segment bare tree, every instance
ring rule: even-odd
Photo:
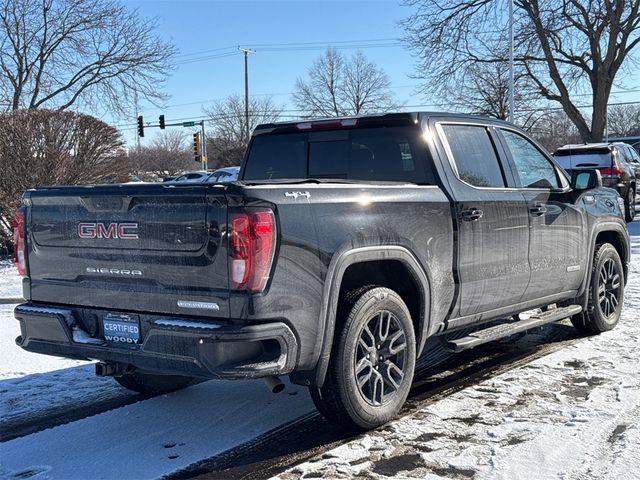
[[[177,154],[189,150],[191,135],[180,129],[176,129],[174,130],[164,130],[153,138],[151,145],[152,147],[165,150],[171,153]]]
[[[636,47],[640,42],[640,0],[552,0],[544,2],[537,0],[515,0],[516,61],[519,68],[525,71],[540,97],[559,104],[575,126],[584,141],[601,141],[604,135],[607,105],[614,81],[623,68],[632,66]],[[407,32],[406,41],[415,51],[419,60],[417,75],[427,79],[426,92],[441,94],[444,86],[456,81],[456,76],[464,73],[466,65],[490,62],[504,62],[506,58],[496,58],[495,51],[503,51],[506,44],[505,3],[487,0],[404,0],[406,4],[416,9],[403,23]],[[588,119],[579,108],[582,91],[591,95],[592,113]]]
[[[145,181],[156,181],[163,177],[177,174],[185,170],[191,170],[199,168],[200,163],[195,163],[190,141],[191,135],[181,130],[166,130],[154,138],[150,145],[130,150],[128,155],[129,171],[138,178]]]
[[[509,74],[507,66],[503,61],[494,63],[470,63],[464,67],[465,72],[457,77],[457,81],[443,87],[446,98],[445,108],[459,110],[473,114],[487,116],[504,120],[508,119],[509,111]],[[525,73],[519,70],[514,77],[515,92],[514,97],[515,108],[514,113],[514,122],[527,129],[534,125],[543,114],[535,107],[541,107],[540,100],[536,101],[532,94],[532,87]]]
[[[608,130],[610,135],[623,136],[631,136],[640,135],[640,105],[617,105],[609,107],[608,112]]]
[[[0,0],[0,103],[8,110],[27,108],[51,108],[63,110],[73,106],[82,106],[96,111],[107,109],[123,115],[136,98],[156,101],[165,98],[159,90],[170,69],[170,60],[176,51],[174,47],[154,35],[155,21],[142,18],[135,12],[129,11],[116,0]]]
[[[366,59],[362,52],[356,52],[351,58],[346,58],[337,50],[329,48],[325,53],[315,60],[308,72],[308,81],[298,77],[292,102],[308,116],[338,116],[357,115],[375,112],[386,112],[398,107],[394,104],[389,80],[385,72],[374,63]]]
[[[246,147],[245,130],[246,121],[245,116],[244,98],[239,95],[232,95],[223,100],[216,103],[205,111],[213,130],[207,140],[207,152],[210,168],[239,165]],[[274,103],[271,97],[252,97],[249,102],[249,130],[253,131],[257,125],[277,121],[280,117],[282,109]]]
[[[550,152],[554,152],[558,147],[568,144],[580,143],[580,136],[576,127],[562,110],[548,110],[543,112],[538,119],[528,128],[528,132]]]
[[[115,128],[91,116],[68,112],[60,112],[41,109],[36,109],[0,113],[0,208],[0,237],[7,239],[14,210],[19,206],[21,193],[30,188],[45,185],[101,183],[127,180],[127,166],[123,144],[120,134]]]

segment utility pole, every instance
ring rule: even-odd
[[[513,6],[514,0],[509,0],[509,101],[509,116],[508,120],[513,123],[514,121],[514,29]]]
[[[256,53],[255,51],[247,48],[240,48],[238,49],[244,53],[244,65],[245,87],[245,141],[247,145],[250,137],[249,116],[249,97],[248,74],[248,55]]]
[[[138,96],[137,92],[138,91],[134,92],[134,99],[135,115],[137,119],[139,117],[138,106]],[[138,135],[136,136],[137,146],[137,151],[139,152],[141,148],[140,140],[140,136],[138,132]]]

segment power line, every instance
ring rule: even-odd
[[[203,120],[206,122],[212,122],[217,120],[237,118],[244,118],[244,113],[230,114],[211,116],[206,115],[171,119],[172,122],[193,121],[198,121]],[[287,118],[292,119],[318,118],[316,115],[300,115],[306,112],[300,109],[285,109],[280,111],[279,118],[283,119]],[[562,110],[562,107],[543,107],[545,108],[517,109],[514,112],[550,111],[555,111]],[[421,105],[406,105],[401,108],[405,109],[423,109],[440,108],[439,104],[423,104]],[[123,131],[132,130],[136,128],[135,124],[123,124],[114,126]],[[624,102],[609,103],[608,106],[633,105],[640,104],[640,101]],[[248,116],[253,117],[261,116],[265,113],[260,111],[252,112],[250,111]],[[588,108],[592,105],[579,105],[575,108]],[[292,112],[287,114],[284,112]]]
[[[226,97],[219,97],[217,98],[206,99],[183,103],[175,104],[171,104],[165,105],[161,107],[148,109],[146,112],[161,111],[177,107],[196,105],[200,105],[225,100]],[[255,93],[251,95],[251,97],[272,96],[286,96],[294,94],[293,92],[267,92],[263,93]],[[420,86],[420,84],[409,84],[407,85],[393,85],[389,87],[392,89],[416,88]]]
[[[148,112],[161,111],[177,107],[206,104],[225,100],[226,97],[219,97],[217,98],[212,98],[176,104],[170,104],[157,108],[153,108],[146,110]],[[262,93],[255,93],[250,96],[252,97],[267,96],[286,96],[291,95],[295,92],[266,92]],[[391,85],[390,89],[418,88],[422,84],[407,84],[405,85]],[[612,91],[610,95],[617,95],[640,92],[640,89],[631,89],[627,90]],[[587,93],[582,94],[575,94],[572,96],[579,97],[590,96],[593,94]]]
[[[175,118],[171,120],[179,122],[181,121],[204,120],[212,117],[205,115]],[[442,104],[421,104],[419,105],[404,105],[400,107],[404,109],[411,108],[441,108]],[[562,107],[540,107],[542,108],[521,109],[517,109],[518,112],[545,110],[562,110]],[[633,102],[623,102],[609,103],[608,106],[627,105],[640,104],[640,100]],[[278,112],[286,112],[303,113],[306,111],[302,109],[283,109]],[[116,128],[127,127],[136,124],[129,123],[124,124],[119,124],[115,125]],[[176,106],[182,106],[202,103],[200,102],[194,102],[190,103],[173,105]],[[588,108],[592,105],[580,105],[575,108]],[[619,93],[631,93],[639,90],[633,90],[621,92]],[[224,99],[212,99],[208,101],[215,101],[222,100]],[[257,94],[252,96],[265,95],[272,95],[264,93],[265,94]],[[163,109],[155,109],[159,111]],[[169,106],[164,108],[170,108]]]
[[[289,47],[308,46],[322,46],[345,45],[361,43],[365,44],[387,42],[399,42],[400,38],[379,38],[375,39],[345,40],[306,42],[267,43],[255,44],[251,44],[253,48]],[[231,45],[229,46],[181,54],[176,55],[176,58],[208,54],[215,52],[220,52],[226,50],[236,50],[241,45]]]
[[[271,53],[291,51],[305,51],[324,50],[327,48],[332,48],[337,50],[400,47],[404,45],[396,39],[392,42],[376,42],[344,43],[323,43],[319,42],[316,44],[313,42],[294,44],[271,44],[253,45],[251,46],[261,51],[259,52]],[[223,47],[225,48],[211,50],[211,52],[220,52],[209,55],[209,54],[192,58],[188,58],[177,56],[178,60],[173,63],[175,65],[181,65],[219,59],[238,55],[241,53],[230,49],[238,47]],[[200,55],[209,51],[204,51],[197,53]],[[196,54],[186,54],[190,56]]]

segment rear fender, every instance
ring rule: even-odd
[[[385,260],[397,260],[405,265],[419,286],[422,295],[421,312],[416,333],[417,351],[418,356],[423,348],[429,333],[431,304],[430,283],[430,277],[428,268],[424,269],[410,251],[400,246],[369,246],[344,251],[334,256],[329,266],[323,293],[323,301],[320,314],[321,331],[318,337],[321,343],[319,359],[315,371],[314,383],[319,387],[323,385],[327,371],[335,332],[340,289],[343,277],[348,267],[357,263]]]

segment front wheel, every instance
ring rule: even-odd
[[[117,383],[130,390],[144,394],[155,395],[172,392],[186,387],[194,382],[194,378],[190,377],[174,375],[161,375],[144,373],[137,371],[120,376],[114,377]]]
[[[621,314],[624,296],[624,275],[622,262],[616,249],[611,244],[605,243],[596,247],[593,263],[587,311],[574,316],[571,320],[574,326],[583,333],[599,333],[613,329],[618,322]]]
[[[414,328],[408,308],[398,294],[388,288],[371,287],[346,295],[339,310],[347,317],[337,319],[341,328],[336,335],[326,379],[322,388],[311,387],[311,396],[320,413],[333,422],[358,428],[369,429],[382,425],[395,417],[405,402],[411,386],[415,367],[416,352]]]

